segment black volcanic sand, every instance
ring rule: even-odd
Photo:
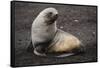
[[[96,38],[97,32],[96,33],[97,21],[96,17],[97,11],[97,7],[93,6],[84,6],[62,5],[47,4],[31,3],[16,2],[15,7],[15,39],[15,66],[28,66],[33,65],[56,64],[65,64],[70,63],[87,62],[96,62],[97,60],[97,42]],[[86,47],[86,51],[85,53],[72,56],[68,57],[60,58],[42,57],[40,57],[26,51],[26,50],[30,43],[31,33],[31,27],[32,23],[36,17],[39,13],[39,12],[48,7],[53,7],[57,9],[59,13],[59,18],[57,20],[57,26],[58,28],[70,33],[74,35],[80,39]]]

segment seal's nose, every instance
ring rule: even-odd
[[[55,14],[54,17],[56,20],[58,18],[58,14]]]
[[[56,14],[55,17],[58,17],[58,14]]]

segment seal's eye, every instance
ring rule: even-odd
[[[48,16],[52,16],[52,14],[54,13],[50,12],[49,11]]]
[[[52,17],[52,14],[54,13],[50,12],[48,14],[47,12],[47,17]]]
[[[50,15],[52,15],[52,12],[49,12]]]

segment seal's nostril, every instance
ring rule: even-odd
[[[58,14],[54,14],[56,15],[53,17],[57,18],[58,16]]]
[[[58,14],[54,15],[58,17]]]

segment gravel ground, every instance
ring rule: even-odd
[[[87,6],[71,5],[61,5],[55,4],[57,5],[51,4],[46,4],[34,3],[30,3],[16,2],[15,5],[15,37],[15,66],[27,66],[38,65],[42,65],[61,64],[77,63],[90,62],[96,62],[97,60],[97,31],[97,7],[95,6]],[[57,20],[57,26],[58,28],[70,33],[74,35],[80,39],[86,47],[86,52],[83,54],[76,55],[68,57],[60,58],[43,57],[40,57],[35,55],[31,53],[28,53],[26,50],[30,43],[30,35],[31,27],[32,23],[36,17],[39,13],[39,12],[48,7],[53,7],[57,9],[59,13],[59,18]]]

